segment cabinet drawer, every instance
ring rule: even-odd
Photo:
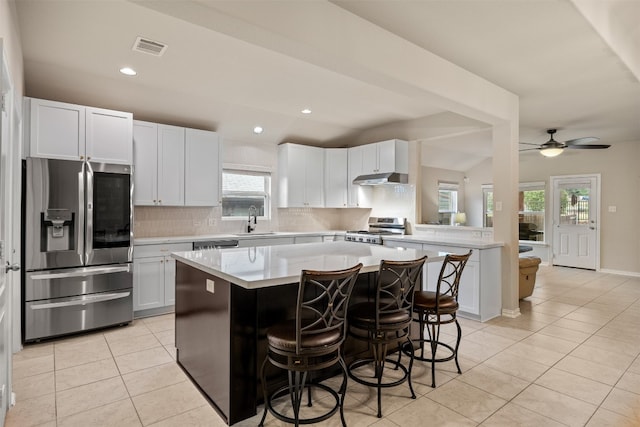
[[[193,243],[172,243],[170,244],[146,245],[134,246],[134,259],[141,258],[163,256],[169,255],[173,252],[192,251]]]

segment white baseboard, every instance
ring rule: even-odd
[[[516,309],[511,310],[509,309],[502,309],[502,316],[512,318],[516,318],[520,316],[521,314],[520,309],[518,308]]]
[[[608,269],[600,269],[599,272],[603,273],[619,275],[634,277],[640,277],[640,272],[631,272],[618,270]]]

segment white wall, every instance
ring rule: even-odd
[[[0,0],[0,37],[3,41],[4,50],[8,60],[9,68],[14,87],[14,93],[16,97],[21,97],[24,93],[23,57],[17,24],[17,19],[14,1]]]
[[[483,198],[482,185],[487,184],[491,184],[493,180],[492,162],[492,158],[488,158],[465,173],[469,181],[465,185],[465,208],[467,216],[467,225],[474,227],[483,227]]]

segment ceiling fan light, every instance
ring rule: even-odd
[[[546,157],[555,157],[559,155],[563,152],[564,148],[556,147],[546,147],[548,148],[544,148],[540,149],[540,154],[541,154]]]

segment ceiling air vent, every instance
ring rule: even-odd
[[[133,50],[136,51],[156,56],[162,56],[165,52],[168,46],[160,42],[154,41],[148,38],[138,37],[134,43]]]

